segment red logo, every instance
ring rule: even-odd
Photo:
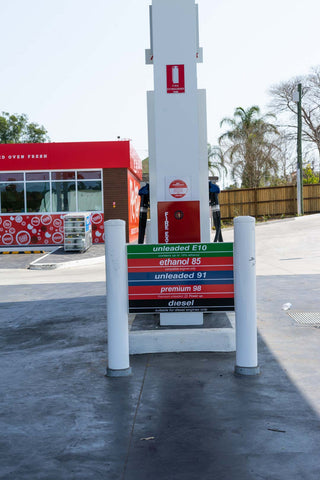
[[[9,229],[12,225],[11,221],[9,220],[4,220],[3,225],[3,226],[5,229]]]
[[[16,242],[20,245],[26,245],[30,243],[31,238],[30,234],[26,231],[20,231],[16,236]]]
[[[4,245],[9,245],[13,243],[13,236],[9,233],[5,233],[2,237],[2,241]]]
[[[185,196],[188,190],[188,187],[186,183],[182,180],[177,179],[177,180],[172,181],[169,186],[169,192],[172,197],[177,198],[181,198]]]
[[[64,237],[62,233],[58,232],[55,232],[54,234],[53,232],[52,239],[55,244],[59,244],[63,242]]]
[[[44,225],[49,225],[52,221],[51,215],[42,215],[41,219],[41,223]]]
[[[91,218],[93,224],[99,224],[102,220],[102,215],[99,213],[95,213],[97,214],[93,214]]]
[[[37,226],[41,225],[40,224],[40,220],[39,217],[34,217],[32,218],[31,219],[31,224],[36,227]]]

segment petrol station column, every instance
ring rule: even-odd
[[[147,93],[148,108],[149,160],[151,229],[151,243],[159,243],[210,242],[208,192],[208,175],[205,91],[197,89],[197,62],[202,61],[202,50],[199,46],[198,33],[198,7],[193,0],[153,0],[150,10],[150,49],[146,50],[146,63],[153,64],[154,72],[154,90]],[[161,324],[180,324],[187,318],[187,324],[198,324],[203,322],[203,314],[193,313],[161,314]]]

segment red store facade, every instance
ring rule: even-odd
[[[118,141],[110,142],[45,143],[29,144],[0,144],[0,247],[62,245],[64,240],[63,235],[63,215],[72,212],[91,212],[93,243],[104,243],[104,220],[119,218],[126,221],[126,230],[127,242],[135,242],[138,237],[139,214],[140,198],[138,194],[142,177],[142,165],[141,160],[131,145],[130,141]]]

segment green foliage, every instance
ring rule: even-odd
[[[42,143],[50,140],[47,134],[47,130],[43,127],[33,122],[29,122],[27,115],[23,114],[19,115],[12,115],[7,112],[3,112],[0,116],[0,143]]]
[[[303,168],[303,184],[315,184],[319,183],[319,175],[315,174],[310,164],[307,164],[307,166]]]

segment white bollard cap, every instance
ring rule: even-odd
[[[125,225],[125,221],[120,219],[111,219],[113,220],[108,220],[103,223],[108,227],[119,227]]]
[[[234,223],[251,223],[255,222],[255,218],[250,216],[240,216],[235,218],[234,219]]]

